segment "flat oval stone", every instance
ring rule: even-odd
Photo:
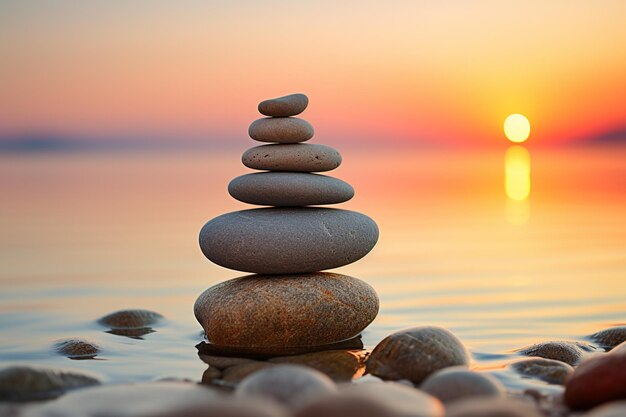
[[[274,144],[257,146],[247,150],[242,156],[242,163],[247,167],[260,170],[303,172],[321,172],[333,170],[341,164],[342,158],[339,152],[332,148],[324,145],[294,143],[296,144]]]
[[[228,213],[217,217],[208,222],[201,230],[199,240],[202,251],[209,260],[223,267],[236,270],[264,274],[295,274],[312,272],[335,268],[352,263],[366,255],[374,246],[378,238],[378,229],[374,221],[362,214],[353,211],[325,208],[261,208]]]
[[[336,204],[347,201],[354,196],[354,189],[344,181],[331,177],[317,174],[290,172],[262,172],[242,175],[232,180],[228,186],[228,191],[233,198],[246,203],[259,205],[282,206],[304,206],[313,205]]]
[[[308,105],[309,100],[307,96],[301,93],[297,93],[262,101],[258,106],[258,111],[266,116],[279,117],[284,117],[293,116],[302,113]]]
[[[300,118],[287,117],[283,118],[264,118],[256,120],[250,125],[248,132],[250,137],[255,140],[262,142],[291,143],[297,143],[306,141],[312,138],[314,134],[314,130],[310,123]]]
[[[397,380],[406,379],[416,384],[420,384],[426,378],[435,372],[444,368],[459,365],[469,365],[469,354],[459,339],[447,330],[439,327],[425,326],[397,332],[385,338],[374,348],[366,364],[368,372],[383,379],[390,380]]]
[[[282,348],[294,346],[303,347],[314,347],[352,338],[363,330],[377,315],[379,304],[375,291],[366,283],[358,279],[343,275],[328,273],[270,276],[254,275],[237,278],[220,283],[206,290],[197,300],[194,307],[195,316],[205,330],[209,342],[226,347],[246,347],[248,351],[267,352],[277,347]]]

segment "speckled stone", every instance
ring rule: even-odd
[[[296,408],[312,398],[337,392],[337,388],[334,382],[324,374],[314,369],[302,366],[282,364],[266,368],[251,375],[240,383],[235,392],[235,397],[242,398],[258,396],[271,399],[291,409]]]
[[[258,111],[264,115],[274,117],[283,117],[294,116],[303,112],[308,105],[309,100],[307,96],[301,93],[297,93],[276,98],[264,100],[258,106]]]
[[[464,400],[458,401],[446,408],[446,417],[544,417],[533,404],[532,402],[505,398],[469,398]]]
[[[289,172],[262,172],[242,175],[232,180],[228,186],[229,193],[233,198],[246,203],[258,205],[281,206],[301,206],[335,204],[341,203],[350,200],[354,195],[354,190],[348,183],[336,178],[318,174]]]
[[[386,380],[396,380],[407,379],[414,383],[419,384],[430,375],[439,370],[447,367],[459,365],[468,365],[470,360],[468,352],[458,338],[446,329],[436,327],[426,326],[409,329],[397,332],[383,339],[372,352],[367,362],[367,372]]]
[[[308,122],[302,119],[289,117],[283,118],[264,118],[256,120],[250,125],[248,132],[250,137],[255,140],[262,142],[285,143],[297,143],[304,142],[312,138],[314,134],[314,129]]]
[[[163,318],[160,314],[152,311],[137,309],[131,310],[121,310],[110,314],[99,319],[99,323],[112,329],[138,329],[148,327],[156,323]]]
[[[324,145],[314,144],[305,144],[298,143],[294,144],[274,144],[257,146],[247,150],[242,156],[242,163],[249,168],[261,170],[301,172],[321,172],[333,170],[341,164],[342,158],[339,152],[332,148]]]
[[[442,401],[445,405],[461,399],[471,397],[498,397],[502,396],[505,390],[501,383],[496,379],[490,375],[471,371],[463,366],[456,366],[443,369],[431,375],[421,384],[420,389]]]
[[[437,399],[417,389],[393,382],[380,383],[346,384],[340,386],[339,395],[321,397],[316,401],[308,404],[295,412],[297,417],[343,417],[347,416],[376,417],[444,417],[444,407]]]
[[[602,348],[608,351],[612,349],[616,346],[626,341],[626,326],[618,326],[606,329],[605,329],[595,333],[588,337]]]
[[[254,398],[236,400],[223,394],[216,389],[203,385],[178,382],[155,382],[104,386],[77,391],[64,396],[56,401],[46,403],[30,410],[29,417],[50,417],[54,416],[75,417],[186,417],[214,416],[227,417],[287,417],[288,414],[284,408],[272,402]]]
[[[80,339],[69,339],[56,342],[54,346],[56,352],[71,359],[92,359],[96,357],[100,350],[100,349],[96,344]]]
[[[251,350],[262,352],[278,347],[313,347],[349,339],[360,333],[377,315],[379,303],[375,291],[363,281],[343,275],[328,273],[314,273],[299,275],[264,276],[253,275],[225,281],[206,290],[196,301],[194,309],[196,317],[205,330],[207,338],[210,342],[220,346],[245,347]]]
[[[509,365],[509,367],[519,374],[544,381],[550,384],[564,385],[566,380],[574,371],[573,367],[563,362],[551,359],[537,358],[530,358],[515,362]]]
[[[299,274],[335,268],[355,262],[367,254],[374,246],[378,238],[378,229],[373,220],[362,214],[345,209],[317,208],[265,208],[240,211],[225,214],[215,218],[204,225],[200,233],[200,246],[205,256],[214,263],[229,269],[264,274]]]
[[[574,372],[567,382],[564,397],[566,404],[573,409],[588,409],[604,403],[620,400],[626,400],[626,349],[621,349],[619,345],[610,352],[593,355],[582,362],[575,368]]]
[[[360,376],[363,372],[366,355],[365,351],[337,350],[330,350],[299,355],[278,357],[269,359],[269,362],[276,363],[308,366],[323,373],[336,382],[346,382],[350,381],[356,376]]]
[[[520,350],[521,354],[526,356],[539,357],[556,360],[566,363],[572,366],[577,365],[583,358],[585,351],[580,344],[574,342],[560,341],[552,341],[548,342],[545,342],[526,347]]]
[[[26,366],[12,366],[0,370],[0,401],[30,401],[54,398],[62,394],[68,390],[96,385],[101,382],[95,377],[71,371],[43,368],[37,368]]]

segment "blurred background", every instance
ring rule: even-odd
[[[225,212],[249,207],[230,198],[225,187],[233,177],[249,172],[239,161],[242,151],[256,145],[246,134],[260,100],[296,92],[308,94],[310,107],[301,115],[316,127],[312,142],[333,146],[343,154],[343,165],[331,174],[354,185],[357,196],[343,207],[366,213],[378,222],[381,241],[369,256],[338,271],[367,280],[381,295],[381,314],[363,336],[368,348],[399,328],[429,324],[450,328],[470,346],[478,363],[488,364],[524,345],[543,340],[576,339],[607,326],[626,323],[626,223],[626,105],[626,3],[622,1],[486,1],[288,2],[44,1],[0,1],[0,332],[0,362],[34,362],[67,365],[49,349],[56,338],[83,336],[104,346],[103,361],[84,361],[71,365],[102,373],[112,380],[133,380],[169,376],[198,378],[204,368],[192,347],[202,338],[191,309],[197,295],[210,285],[239,275],[209,263],[198,250],[197,235],[205,221]],[[112,310],[132,307],[154,309],[169,318],[167,326],[139,341],[105,333],[93,321]],[[502,124],[510,114],[523,114],[531,127],[527,141],[515,144],[506,138]]]

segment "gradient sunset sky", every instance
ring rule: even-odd
[[[0,1],[0,138],[38,133],[91,140],[228,141],[245,138],[248,124],[259,116],[255,106],[262,99],[294,92],[305,92],[312,101],[303,116],[314,124],[317,137],[352,143],[433,143],[475,146],[503,143],[502,122],[509,113],[522,113],[532,121],[531,144],[557,144],[626,128],[626,1],[387,1],[383,2],[311,1],[38,1]]]

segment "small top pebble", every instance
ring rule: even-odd
[[[262,101],[258,106],[259,112],[264,115],[274,117],[287,117],[296,115],[302,113],[308,105],[308,98],[306,95],[299,93],[288,95],[281,97],[275,98]]]

